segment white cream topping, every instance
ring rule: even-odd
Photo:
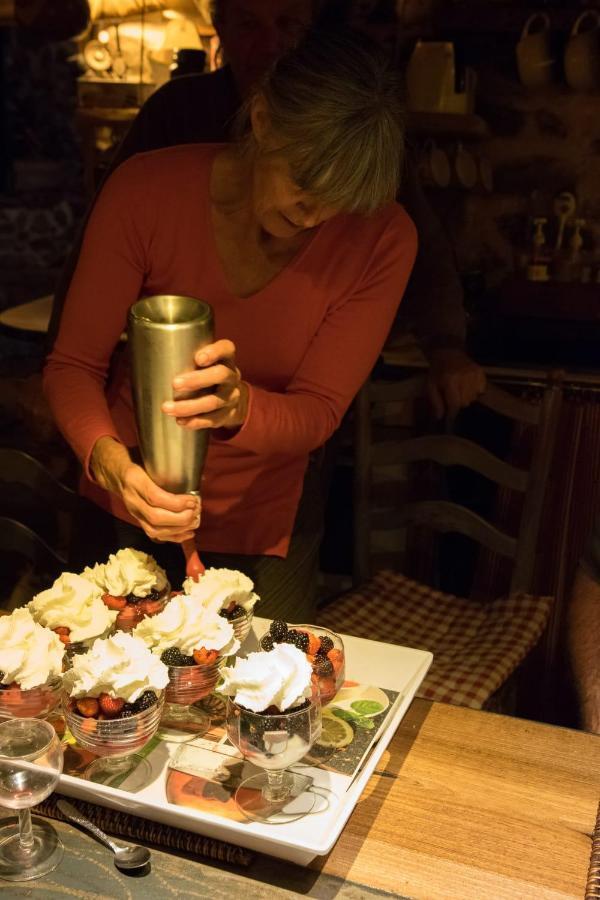
[[[227,609],[232,602],[242,607],[246,613],[250,613],[259,599],[258,595],[253,591],[254,585],[251,579],[240,571],[224,568],[208,568],[197,583],[193,578],[187,578],[183,584],[183,589],[186,594],[192,595],[204,605],[213,607],[217,609]]]
[[[58,635],[36,622],[27,608],[17,608],[10,616],[0,616],[0,672],[4,673],[1,683],[10,684],[16,681],[22,690],[28,690],[45,684],[50,677],[61,675],[65,648]]]
[[[58,627],[67,627],[71,630],[69,637],[72,643],[103,635],[114,625],[118,612],[108,609],[102,600],[102,592],[98,586],[83,576],[68,572],[62,574],[50,588],[38,594],[29,602],[28,607],[34,619],[42,625],[52,629]]]
[[[240,643],[235,637],[232,624],[211,607],[206,607],[199,603],[194,595],[179,594],[172,597],[161,612],[153,616],[144,618],[134,629],[133,634],[141,639],[156,653],[160,655],[165,649],[177,647],[186,655],[191,655],[195,649],[217,650],[220,655],[231,655],[239,649]]]
[[[270,652],[252,652],[245,658],[237,658],[233,667],[224,667],[221,671],[223,680],[217,691],[234,698],[235,702],[254,712],[262,712],[272,705],[276,706],[282,712],[299,705],[311,696],[312,668],[305,654],[292,644],[278,644]]]
[[[92,581],[100,587],[102,591],[116,597],[125,596],[132,593],[139,597],[146,597],[152,590],[163,591],[167,584],[167,577],[164,571],[149,554],[130,548],[122,549],[111,555],[106,563],[98,563],[93,568],[87,567],[82,575]]]
[[[87,696],[96,697],[105,692],[114,697],[119,697],[128,702],[135,702],[142,693],[147,690],[159,691],[165,688],[169,680],[168,669],[148,648],[140,639],[124,632],[119,632],[109,638],[96,640],[88,652],[74,657],[72,666],[63,677],[64,686],[70,695],[77,698]]]

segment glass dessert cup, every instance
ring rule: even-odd
[[[331,672],[318,671],[317,657],[312,664],[314,673],[318,680],[322,706],[330,702],[343,685],[345,678],[345,652],[343,642],[340,636],[334,632],[319,626],[303,624],[292,624],[290,628],[311,633],[318,638],[326,637],[330,639],[333,645],[331,657],[326,657],[331,667]],[[329,665],[325,664],[324,668],[329,669]]]
[[[0,806],[18,811],[18,822],[12,818],[4,820],[0,828],[0,878],[9,881],[28,881],[43,876],[55,869],[63,858],[63,846],[55,829],[45,820],[32,819],[30,808],[48,797],[58,782],[63,764],[62,746],[53,727],[43,720],[32,718],[14,718],[0,724]]]
[[[258,821],[268,821],[273,824],[291,822],[309,813],[315,805],[316,796],[308,790],[314,781],[308,776],[287,770],[289,766],[299,762],[309,751],[321,733],[321,707],[318,690],[314,690],[312,699],[301,707],[273,715],[252,712],[229,699],[227,703],[226,720],[227,737],[248,761],[265,771],[249,777],[240,784],[235,795],[236,803],[247,818]]]
[[[135,791],[146,785],[151,777],[151,765],[136,752],[145,747],[157,731],[161,716],[164,699],[164,692],[156,691],[157,702],[148,708],[127,718],[101,719],[83,717],[72,708],[69,695],[63,694],[63,709],[67,725],[78,745],[99,757],[88,765],[83,774],[86,779],[97,783],[119,785],[125,778],[129,778],[128,789]]]
[[[229,621],[233,628],[235,637],[239,642],[241,646],[246,639],[250,631],[253,618],[253,611],[247,612],[244,611],[233,617],[225,616],[228,622]]]
[[[219,677],[219,669],[225,658],[219,656],[214,663],[207,665],[168,666],[169,682],[165,691],[165,702],[160,724],[160,735],[164,740],[173,741],[188,740],[209,730],[211,723],[210,717],[192,704],[212,694]]]
[[[90,650],[96,640],[100,639],[104,639],[114,634],[114,626],[105,630],[102,634],[81,640],[77,641],[69,641],[65,646],[64,666],[65,670],[72,667],[72,660],[74,656],[86,653]]]
[[[44,684],[28,690],[23,690],[17,686],[9,686],[0,688],[0,721],[17,718],[31,718],[46,719],[60,703],[62,683],[61,677],[53,676]]]

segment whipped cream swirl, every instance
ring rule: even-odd
[[[109,638],[96,640],[88,652],[74,657],[72,668],[67,671],[63,677],[63,683],[68,693],[75,698],[87,696],[96,697],[105,692],[111,696],[121,698],[128,702],[135,702],[142,693],[147,690],[159,691],[165,688],[169,681],[168,669],[148,648],[140,639],[124,632],[119,632]]]
[[[208,568],[197,582],[191,578],[187,578],[183,584],[183,589],[186,594],[194,596],[198,602],[216,609],[227,609],[232,603],[243,608],[246,613],[251,613],[259,597],[253,590],[254,585],[251,579],[240,571],[224,568]]]
[[[154,590],[161,592],[167,587],[168,581],[164,571],[149,554],[130,548],[122,549],[111,555],[106,563],[98,563],[93,567],[87,567],[82,574],[86,578],[94,582],[102,591],[117,597],[133,594],[137,597],[145,598]]]
[[[50,588],[36,595],[28,604],[29,610],[36,621],[49,628],[66,627],[70,629],[70,641],[76,642],[103,635],[111,629],[117,617],[117,611],[109,610],[102,600],[102,592],[98,586],[83,576],[68,572],[62,574]]]
[[[49,678],[61,675],[65,648],[57,634],[37,623],[27,608],[18,608],[10,615],[0,617],[0,672],[2,676],[1,683],[6,684],[17,683],[22,690],[28,690],[45,684]]]
[[[311,684],[312,668],[305,654],[296,647],[289,644],[278,644],[270,652],[250,652],[246,658],[237,658],[233,667],[224,667],[221,671],[223,680],[217,691],[233,698],[235,702],[254,712],[262,712],[270,706],[276,706],[282,713],[299,705],[311,697],[312,691]]]
[[[195,649],[215,650],[221,655],[235,654],[240,645],[234,634],[233,626],[212,607],[205,607],[198,602],[195,595],[174,595],[160,613],[142,620],[133,631],[134,636],[142,639],[154,652],[160,655],[166,649],[177,647],[186,655],[192,655]]]

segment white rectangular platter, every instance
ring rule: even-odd
[[[147,758],[152,765],[152,780],[138,793],[90,782],[78,777],[62,775],[57,790],[61,793],[228,842],[303,865],[330,851],[339,837],[359,798],[410,704],[432,661],[432,656],[429,652],[342,635],[346,656],[346,679],[399,692],[392,711],[349,787],[346,780],[325,769],[310,769],[317,786],[332,797],[325,810],[285,824],[269,824],[228,819],[202,811],[169,803],[166,798],[165,784],[170,756],[177,752],[181,744],[164,743]],[[254,618],[252,631],[242,649],[242,655],[257,647],[257,638],[268,628],[269,620]]]

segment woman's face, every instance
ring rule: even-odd
[[[274,237],[289,238],[315,227],[336,215],[337,210],[325,205],[298,186],[291,175],[289,165],[283,153],[275,152],[257,156],[254,166],[253,201],[255,214],[263,230]]]

